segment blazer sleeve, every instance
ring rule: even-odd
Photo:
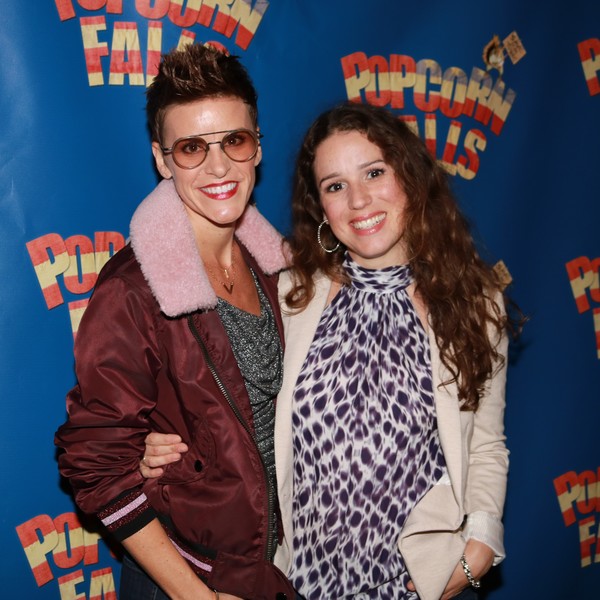
[[[508,338],[505,333],[497,342],[499,353],[503,360],[496,364],[493,374],[486,387],[486,392],[482,398],[478,409],[473,416],[473,429],[469,447],[469,463],[465,497],[465,508],[467,515],[467,521],[463,533],[465,539],[476,539],[490,546],[496,554],[494,564],[499,563],[505,556],[503,541],[503,526],[501,520],[505,501],[509,456],[505,441],[504,423]],[[496,302],[501,302],[501,298],[496,298]]]
[[[68,479],[73,489],[76,502],[85,513],[96,513],[119,540],[140,529],[156,516],[142,489],[143,479],[138,469],[139,460],[143,453],[145,437],[149,431],[148,416],[155,405],[157,396],[156,375],[160,367],[157,328],[149,306],[149,298],[118,276],[102,281],[96,288],[83,317],[75,342],[76,372],[78,383],[67,395],[67,420],[56,433],[55,442],[61,449],[58,461],[61,474]]]

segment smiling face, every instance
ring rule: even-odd
[[[215,228],[234,226],[242,215],[251,196],[255,182],[255,170],[263,154],[260,147],[253,159],[246,162],[237,162],[230,159],[217,144],[211,144],[206,158],[199,167],[191,169],[184,169],[176,165],[171,154],[163,154],[159,142],[153,142],[152,147],[158,171],[165,178],[173,178],[176,189],[185,207],[195,231],[206,232],[206,227]],[[161,140],[163,147],[170,148],[178,138],[199,134],[208,142],[219,142],[226,134],[222,133],[214,134],[209,133],[243,129],[256,130],[247,105],[237,97],[214,97],[167,108],[164,119]]]
[[[354,261],[363,267],[377,269],[404,264],[408,261],[402,240],[405,224],[404,214],[407,198],[392,169],[384,160],[382,150],[359,131],[343,132],[337,131],[323,141],[316,149],[313,169],[322,207],[334,234],[347,248]]]

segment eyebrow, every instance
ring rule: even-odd
[[[382,157],[374,160],[359,164],[357,169],[363,169],[377,163],[385,163],[385,161]],[[318,183],[318,188],[326,181],[330,179],[334,179],[340,177],[340,174],[336,172],[329,174],[320,179]]]

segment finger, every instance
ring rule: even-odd
[[[177,444],[182,442],[182,438],[177,434],[168,434],[156,432],[152,432],[147,435],[145,440],[146,444],[151,445],[157,445],[155,446]]]
[[[145,455],[148,457],[159,457],[172,454],[178,454],[180,459],[180,454],[188,451],[188,446],[184,443],[179,443],[172,445],[147,445]]]
[[[151,468],[142,460],[139,464],[139,468],[141,473],[143,477],[147,479],[151,479],[159,477],[164,473],[164,469],[159,467],[160,468]]]
[[[175,462],[181,461],[181,454],[177,452],[160,455],[152,455],[147,453],[142,460],[142,464],[149,468],[155,468],[164,467]]]
[[[160,468],[155,469],[151,469],[146,467],[141,467],[140,471],[142,475],[145,479],[153,479],[161,477],[164,473],[164,469]]]
[[[411,579],[407,585],[407,589],[410,591],[415,591],[416,589],[414,584]]]

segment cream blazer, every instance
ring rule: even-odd
[[[502,514],[504,505],[508,464],[508,452],[505,445],[504,426],[506,363],[496,372],[476,413],[460,410],[455,384],[439,387],[440,382],[450,379],[441,361],[437,344],[429,331],[434,394],[440,440],[447,466],[447,476],[430,490],[414,508],[408,518],[398,541],[398,546],[421,600],[439,600],[448,581],[460,559],[467,539],[474,538],[485,543],[495,551],[495,565],[504,558]],[[295,384],[307,354],[326,303],[331,281],[322,276],[316,278],[315,296],[307,308],[299,314],[286,314],[284,298],[292,283],[289,272],[280,274],[279,292],[283,315],[286,342],[283,385],[277,401],[275,432],[275,451],[279,498],[285,535],[275,557],[275,563],[284,573],[289,574],[291,565],[293,475],[292,419],[292,400]],[[507,338],[501,340],[499,350],[506,357]]]

